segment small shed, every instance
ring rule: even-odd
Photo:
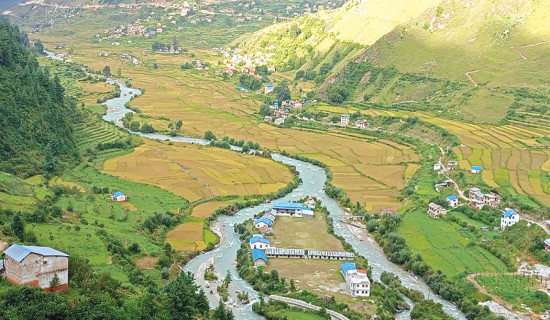
[[[122,202],[126,201],[128,197],[122,192],[120,191],[116,191],[111,197],[114,201],[118,202]]]

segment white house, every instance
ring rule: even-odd
[[[276,120],[275,118],[274,124],[277,125],[282,125],[284,122],[284,118],[277,118]]]
[[[48,247],[26,246],[14,244],[3,252],[4,263],[3,264],[6,280],[16,285],[29,285],[41,288],[47,291],[53,291],[68,290],[68,277],[69,255]],[[55,288],[50,287],[54,278],[56,274],[59,282]]]
[[[454,208],[458,206],[459,202],[459,200],[458,196],[454,195],[448,195],[446,199],[450,207]]]
[[[441,163],[435,163],[433,166],[433,170],[436,171],[442,170],[441,169]]]
[[[476,174],[478,174],[482,172],[482,167],[480,166],[471,166],[471,173]]]
[[[342,114],[340,120],[341,120],[340,124],[343,126],[347,126],[349,124],[350,120],[350,115],[348,114]]]
[[[370,296],[370,280],[368,279],[367,272],[364,270],[357,269],[354,263],[349,262],[341,263],[342,272],[346,281],[346,284],[350,293],[352,297],[363,296],[361,297],[366,297]]]
[[[370,125],[366,120],[357,120],[355,124],[355,127],[359,129],[365,129],[369,128],[369,124]]]
[[[519,214],[514,210],[509,208],[505,208],[507,209],[501,214],[501,229],[503,230],[507,227],[511,226],[519,222],[520,218]]]
[[[119,191],[117,191],[111,196],[111,200],[112,199],[117,202],[123,202],[127,200],[127,196],[123,193]]]
[[[255,220],[254,224],[256,228],[260,229],[265,226],[271,227],[273,223],[274,222],[264,217],[262,217]]]
[[[264,250],[271,247],[271,244],[269,240],[264,238],[261,236],[255,236],[250,239],[250,248],[253,249],[259,249]]]
[[[447,212],[447,210],[443,208],[443,207],[439,205],[434,203],[430,203],[429,206],[428,210],[428,214],[433,218],[437,218],[438,216],[442,214],[445,215]]]
[[[268,84],[266,86],[265,85],[264,94],[268,94],[274,91],[274,85],[270,84]]]
[[[544,241],[544,246],[546,251],[549,252],[550,252],[550,238],[545,240]]]

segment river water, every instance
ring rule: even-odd
[[[307,195],[318,198],[329,211],[333,220],[335,233],[344,237],[347,242],[351,244],[356,252],[366,257],[372,270],[372,275],[375,281],[379,281],[382,271],[388,271],[397,275],[405,287],[421,291],[428,298],[443,305],[444,312],[456,319],[466,320],[464,314],[455,306],[437,295],[418,277],[410,274],[397,265],[389,261],[376,242],[354,234],[354,230],[341,222],[341,217],[345,214],[337,202],[326,195],[324,187],[327,178],[324,169],[314,165],[276,154],[272,158],[287,165],[295,166],[303,182],[293,191],[280,200],[287,201],[296,201]],[[230,297],[233,302],[232,309],[237,319],[262,319],[252,311],[251,305],[241,305],[236,297],[236,291],[247,292],[252,303],[258,299],[258,293],[247,283],[239,277],[236,268],[236,258],[240,243],[238,235],[234,230],[233,226],[253,217],[257,213],[271,208],[272,204],[264,203],[254,207],[242,209],[232,216],[220,216],[213,225],[214,230],[221,235],[221,243],[215,250],[201,254],[193,259],[184,267],[184,271],[188,271],[196,275],[198,285],[202,285],[206,292],[212,307],[216,307],[219,302],[219,298],[216,293],[216,285],[209,285],[203,278],[203,270],[212,263],[222,279],[229,270],[233,279],[230,288]],[[106,100],[107,112],[103,119],[121,126],[120,120],[126,113],[133,112],[124,106],[132,98],[142,93],[138,90],[128,87],[118,81],[121,91],[121,97]],[[210,143],[203,139],[183,137],[173,137],[166,135],[137,133],[147,138],[205,145]],[[397,319],[410,319],[410,310],[397,315]],[[413,306],[412,300],[407,299],[408,303]]]

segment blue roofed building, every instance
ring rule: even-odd
[[[293,202],[289,202],[275,201],[273,204],[272,214],[279,216],[283,216],[300,217],[313,218],[313,210],[302,203]]]
[[[268,94],[274,91],[274,85],[272,84],[268,84],[265,86],[264,93],[264,94]]]
[[[257,218],[254,222],[255,227],[259,229],[265,226],[271,227],[273,223],[271,220],[264,217],[259,217],[261,218]]]
[[[3,264],[6,280],[17,285],[29,285],[41,288],[48,291],[68,290],[68,263],[69,255],[60,251],[48,247],[26,246],[14,244],[4,251],[3,256],[4,263]],[[56,274],[59,280],[59,285],[52,289],[50,283]]]
[[[265,266],[267,263],[268,259],[264,251],[259,249],[252,249],[252,256],[254,263],[254,264],[256,267],[261,266]]]
[[[271,244],[269,240],[262,237],[252,237],[249,242],[250,242],[250,248],[253,249],[259,249],[264,250],[271,247]]]
[[[482,167],[480,166],[471,166],[471,173],[476,174],[478,174],[482,172]]]
[[[348,114],[342,114],[340,119],[341,121],[340,125],[341,124],[343,126],[347,126],[349,124],[350,120],[350,115]]]
[[[120,191],[116,191],[111,197],[114,201],[118,202],[122,202],[126,201],[128,197],[122,192]]]
[[[341,264],[342,272],[346,281],[347,286],[351,296],[354,297],[358,296],[365,297],[370,296],[370,281],[367,274],[366,270],[361,270],[356,268],[355,264],[350,262],[346,262]]]
[[[454,195],[449,195],[448,197],[447,195],[446,201],[448,202],[449,206],[453,208],[457,207],[459,203],[459,199],[458,196]]]
[[[514,210],[509,208],[506,208],[504,212],[501,215],[501,229],[503,230],[507,227],[509,227],[519,222],[520,218],[519,214]]]

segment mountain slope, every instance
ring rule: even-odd
[[[70,117],[75,110],[68,107],[64,104],[64,91],[58,78],[51,79],[48,70],[40,67],[36,59],[27,47],[28,43],[27,37],[16,28],[4,21],[0,21],[0,171],[29,175],[44,171],[53,172],[57,169],[59,161],[68,161],[78,156],[73,136]]]

